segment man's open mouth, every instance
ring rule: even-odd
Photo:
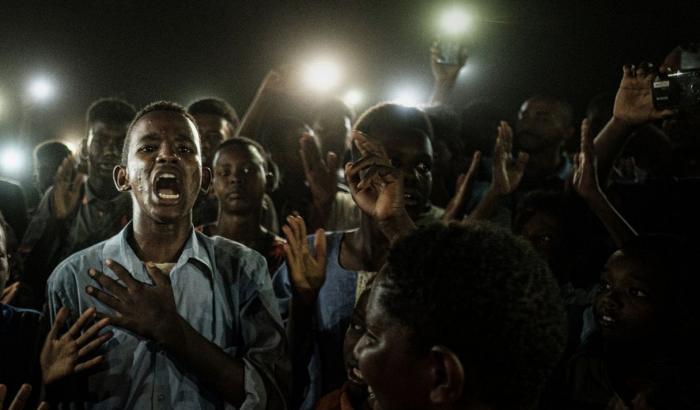
[[[176,175],[172,173],[164,173],[157,176],[155,183],[155,192],[158,198],[166,200],[176,200],[180,198],[180,190],[179,183],[178,179]]]

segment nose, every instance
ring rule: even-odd
[[[620,292],[617,288],[612,288],[604,293],[602,296],[602,303],[603,307],[611,309],[616,309],[620,307],[621,301],[620,296]]]
[[[173,163],[178,162],[180,158],[176,154],[171,144],[165,142],[161,144],[156,161],[159,163]]]
[[[356,343],[353,349],[353,356],[358,363],[358,367],[361,357],[361,356],[367,343],[366,341],[367,337],[365,332],[362,335]]]

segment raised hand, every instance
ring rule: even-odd
[[[62,220],[68,217],[77,207],[80,201],[82,176],[77,170],[77,165],[74,156],[70,155],[63,160],[56,173],[51,199],[54,215],[57,219]]]
[[[61,307],[58,312],[41,351],[40,359],[43,383],[47,385],[67,376],[90,369],[101,363],[105,359],[102,355],[87,359],[85,358],[112,337],[111,331],[98,336],[99,331],[109,324],[109,320],[105,318],[100,320],[89,327],[84,333],[80,333],[90,320],[95,317],[96,310],[92,308],[87,309],[70,328],[67,332],[59,336],[59,331],[63,328],[70,313],[67,308]]]
[[[616,95],[614,104],[613,113],[613,117],[630,125],[638,125],[674,114],[673,110],[658,110],[654,107],[652,97],[652,86],[656,73],[652,64],[648,63],[641,63],[638,67],[627,65],[623,66],[623,77]]]
[[[440,48],[439,43],[435,42],[431,48],[431,66],[433,75],[436,82],[455,81],[460,71],[466,64],[468,57],[468,55],[465,47],[460,47],[460,52],[459,59],[457,64],[447,64],[439,62],[442,50]]]
[[[154,285],[146,284],[136,280],[127,270],[115,261],[108,259],[106,264],[126,286],[122,285],[113,279],[93,268],[89,270],[88,274],[100,284],[101,289],[91,286],[86,287],[86,292],[116,312],[115,316],[105,315],[112,325],[123,328],[143,337],[148,338],[160,344],[166,344],[175,340],[181,330],[180,323],[181,319],[177,312],[169,276],[165,274],[154,265],[149,262],[146,266],[147,272]]]
[[[457,189],[454,197],[450,200],[445,209],[445,213],[443,214],[442,221],[446,223],[452,221],[461,220],[464,212],[464,207],[469,198],[470,191],[481,157],[481,152],[479,151],[474,152],[470,166],[467,172],[459,176],[457,182]]]
[[[400,170],[393,166],[385,150],[381,144],[373,141],[366,135],[358,131],[353,131],[352,142],[360,152],[361,158],[355,162],[346,164],[345,169],[346,177],[351,194],[358,207],[376,221],[381,222],[391,218],[405,211],[403,188],[403,177]]]
[[[506,195],[511,193],[516,190],[522,179],[529,157],[527,153],[522,152],[518,153],[517,159],[514,160],[512,155],[513,139],[513,133],[511,128],[507,122],[501,121],[498,127],[498,133],[494,149],[493,164],[493,170],[491,190],[494,193],[500,195]]]
[[[318,207],[323,208],[331,204],[335,197],[337,192],[336,172],[338,164],[338,158],[336,154],[332,152],[328,152],[325,162],[321,157],[321,153],[319,148],[312,136],[305,132],[300,141],[300,149],[299,151],[305,174],[313,199],[314,204]]]
[[[8,408],[8,410],[24,410],[31,393],[32,389],[31,385],[27,384],[23,384],[20,388],[18,392]],[[0,410],[4,409],[4,403],[6,399],[7,390],[5,385],[0,384]],[[47,402],[42,402],[37,408],[37,410],[48,410],[49,406]]]
[[[591,199],[600,194],[600,189],[597,174],[597,167],[592,135],[591,137],[589,130],[590,124],[588,120],[584,119],[581,125],[581,137],[580,152],[573,157],[573,165],[572,184],[575,191],[584,199]]]
[[[284,246],[290,279],[296,293],[305,304],[309,305],[314,302],[319,291],[325,281],[326,274],[327,248],[325,232],[321,229],[316,230],[314,241],[315,253],[311,255],[308,244],[306,226],[302,217],[290,215],[287,219],[287,224],[282,229],[286,236],[287,242]]]

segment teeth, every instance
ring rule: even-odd
[[[615,320],[611,317],[603,314],[602,319],[604,322],[613,323],[614,321]]]
[[[353,368],[353,370],[352,371],[355,376],[361,379],[363,379],[363,377],[361,371],[357,368]]]
[[[177,199],[181,196],[178,194],[173,194],[157,193],[158,197],[164,199]]]
[[[177,177],[174,174],[170,173],[165,173],[161,175],[160,174],[159,178],[170,178],[174,179]]]

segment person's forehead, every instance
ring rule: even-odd
[[[89,133],[94,136],[103,136],[110,137],[114,136],[119,137],[125,137],[129,124],[128,122],[111,122],[95,121],[90,124],[89,129]]]
[[[194,142],[198,141],[198,134],[195,125],[187,118],[183,115],[176,112],[164,111],[155,111],[147,114],[142,117],[137,121],[132,130],[132,139],[137,139],[146,136],[158,136],[165,137],[174,134],[187,137]]]
[[[424,154],[432,157],[433,149],[432,144],[428,136],[420,132],[404,132],[406,133],[392,134],[383,137],[381,142],[388,154],[392,154],[411,155],[415,154],[419,155]]]
[[[214,165],[230,164],[239,161],[254,162],[262,165],[265,162],[257,148],[247,144],[243,145],[234,145],[220,149],[217,153],[214,161]]]
[[[653,269],[642,261],[636,258],[630,256],[621,251],[616,251],[609,259],[606,265],[608,273],[620,279],[629,279],[650,284],[655,281],[655,277]]]
[[[195,120],[198,127],[203,128],[207,128],[212,127],[219,128],[224,126],[228,121],[228,120],[221,116],[214,114],[198,113],[200,114],[192,114]]]

